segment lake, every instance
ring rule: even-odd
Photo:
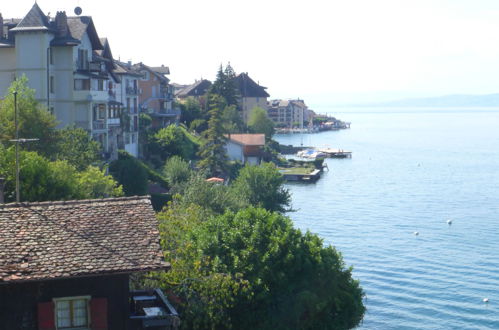
[[[470,109],[435,109],[353,108],[337,110],[334,114],[337,118],[352,123],[351,129],[311,134],[277,135],[275,139],[284,144],[339,148],[353,152],[352,159],[327,159],[329,170],[316,184],[288,184],[296,211],[289,214],[298,228],[316,233],[324,239],[325,243],[334,245],[343,255],[345,263],[354,267],[354,277],[360,280],[366,295],[365,302],[367,310],[361,329],[499,329],[499,109],[484,108]],[[488,298],[490,303],[484,303],[483,298]]]

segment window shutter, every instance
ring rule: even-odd
[[[90,310],[91,330],[103,330],[108,329],[107,304],[107,298],[93,298],[90,302]]]
[[[45,302],[43,303],[38,303],[38,329],[41,330],[55,330],[55,322],[54,307],[54,303],[52,302]]]

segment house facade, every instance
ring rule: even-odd
[[[131,62],[126,63],[114,60],[116,68],[114,72],[119,78],[119,82],[116,87],[115,93],[116,100],[122,105],[123,111],[122,119],[124,121],[121,126],[123,127],[124,150],[126,151],[135,157],[138,157],[139,153],[139,93],[140,91],[138,82],[141,77],[140,73],[132,68]]]
[[[272,119],[277,126],[290,128],[294,127],[303,128],[305,122],[309,117],[309,112],[308,108],[303,100],[298,99],[294,100],[272,100],[268,102],[268,107],[267,111],[270,119]]]
[[[229,160],[239,162],[243,164],[258,165],[261,163],[263,155],[263,148],[265,144],[265,134],[231,134],[227,136],[228,138],[226,145],[226,149]]]
[[[149,199],[141,197],[96,200],[10,204],[0,205],[0,232],[2,236],[0,245],[0,329],[142,329],[146,323],[167,326],[178,325],[178,317],[174,309],[169,309],[163,301],[157,308],[165,312],[161,320],[148,318],[148,309],[162,300],[166,301],[159,290],[142,292],[139,299],[129,289],[129,276],[133,273],[168,269],[169,265],[163,259],[159,241],[158,224]],[[150,300],[146,308],[139,305],[145,298]]]
[[[169,73],[169,68],[164,66],[156,67],[151,67],[141,63],[133,64],[133,69],[142,75],[138,81],[139,93],[139,103],[141,111],[150,115],[152,119],[152,126],[155,128],[162,128],[178,121],[181,113],[173,107],[174,95],[174,88],[169,84],[170,80],[166,77]]]
[[[92,137],[102,145],[105,158],[111,159],[116,158],[118,149],[124,149],[127,144],[130,151],[135,148],[131,142],[125,143],[121,120],[123,105],[117,100],[116,89],[120,82],[120,77],[114,73],[116,68],[109,44],[106,39],[99,38],[91,16],[78,16],[68,17],[65,12],[57,12],[54,18],[50,18],[42,12],[36,2],[23,19],[0,19],[0,96],[5,95],[9,86],[15,79],[25,75],[28,79],[28,85],[36,91],[36,99],[55,115],[61,127],[72,125],[86,129]]]
[[[259,107],[267,111],[267,99],[270,95],[266,92],[266,87],[261,86],[249,77],[248,73],[241,73],[235,77],[235,85],[238,92],[239,98],[239,107],[242,113],[243,122],[247,123],[249,118],[249,114],[254,107]]]

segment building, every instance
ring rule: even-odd
[[[150,115],[152,119],[152,127],[159,128],[165,127],[172,123],[178,122],[180,118],[180,111],[173,108],[174,94],[174,88],[169,83],[170,80],[166,77],[170,72],[168,67],[163,66],[157,67],[151,67],[141,63],[133,64],[132,68],[141,74],[138,84],[139,90],[139,103],[141,111]]]
[[[123,128],[124,150],[126,151],[135,157],[138,157],[139,153],[138,147],[139,143],[139,94],[140,91],[138,82],[141,77],[140,72],[134,70],[130,62],[126,63],[114,60],[116,68],[114,72],[119,78],[119,82],[115,89],[115,99],[122,105],[124,114],[122,118],[125,122],[121,124]]]
[[[0,323],[2,329],[140,329],[148,320],[148,314],[151,310],[139,305],[141,301],[149,299],[149,308],[156,301],[158,310],[165,311],[162,326],[178,324],[178,318],[175,311],[166,307],[165,299],[152,299],[163,294],[159,290],[145,291],[137,294],[129,290],[129,275],[134,273],[168,269],[170,265],[163,260],[157,221],[148,197],[126,197],[94,200],[9,204],[0,204],[0,298]]]
[[[303,128],[305,121],[309,118],[308,108],[303,100],[298,99],[294,100],[272,100],[268,102],[268,112],[269,118],[273,120],[277,127],[286,127],[290,128],[294,127],[299,128]]]
[[[230,134],[227,141],[226,146],[227,153],[229,160],[241,162],[242,164],[259,165],[261,162],[263,155],[263,148],[265,144],[265,134]]]
[[[242,117],[244,122],[247,123],[249,118],[249,114],[254,107],[259,107],[267,111],[267,99],[270,95],[266,91],[266,87],[261,86],[249,77],[248,73],[241,73],[235,77],[235,84],[237,91],[239,95],[239,107],[242,112]]]
[[[133,131],[130,139],[124,137],[124,132],[129,133],[130,127],[122,127],[123,103],[119,101],[117,90],[121,82],[120,75],[115,73],[117,67],[113,59],[111,50],[108,40],[99,38],[91,16],[80,16],[68,17],[65,12],[57,12],[54,19],[44,14],[36,2],[23,19],[0,19],[0,95],[4,96],[13,80],[24,75],[28,78],[28,85],[36,91],[36,99],[55,115],[61,127],[72,125],[86,129],[96,141],[101,143],[106,158],[111,159],[117,158],[117,149],[126,149],[137,155],[132,138],[138,139],[138,130]]]

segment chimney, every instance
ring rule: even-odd
[[[5,179],[1,177],[0,178],[0,204],[4,204],[4,187]]]
[[[69,31],[67,20],[67,17],[65,11],[58,11],[56,15],[55,20],[57,32],[57,36],[59,37],[63,37],[68,35]]]

